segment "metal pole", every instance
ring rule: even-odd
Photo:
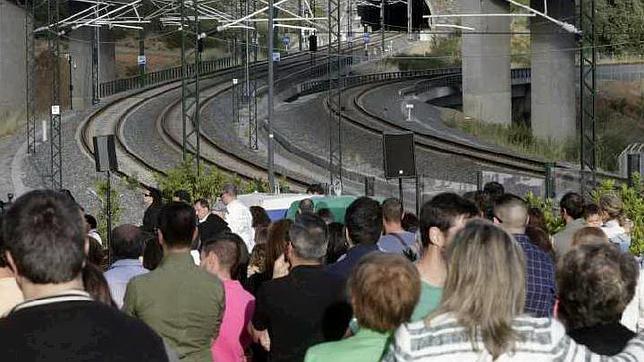
[[[25,24],[26,46],[26,72],[27,76],[26,83],[26,105],[27,127],[27,154],[36,154],[36,126],[35,103],[35,43],[33,30],[35,19],[34,15],[35,11],[35,0],[30,0],[25,3]]]
[[[274,69],[273,58],[274,44],[274,4],[273,0],[268,0],[268,40],[267,38],[268,45],[268,117],[267,121],[268,133],[267,145],[268,157],[268,176],[269,186],[271,193],[275,192],[274,162],[273,137],[272,121],[273,115]]]
[[[421,205],[422,201],[422,194],[420,188],[420,179],[422,176],[417,175],[415,179],[416,200],[416,215],[419,216],[420,214]]]
[[[413,1],[411,0],[407,0],[407,15],[408,19],[407,20],[407,24],[408,40],[413,40],[412,33],[412,26],[413,28],[412,21]]]
[[[112,219],[111,196],[111,174],[109,170],[107,172],[107,190],[106,205],[107,227],[107,241],[106,245],[108,256],[108,264],[111,264],[111,247],[110,249],[111,241]]]
[[[404,205],[404,201],[403,184],[403,179],[399,177],[398,179],[399,183],[399,197],[401,205]],[[404,209],[404,206],[403,207]]]
[[[69,94],[70,110],[73,110],[73,91],[72,72],[72,66],[73,62],[72,61],[72,56],[70,52],[68,55],[69,79]]]
[[[59,40],[59,28],[58,24],[59,18],[59,0],[48,0],[48,18],[49,24],[53,24],[48,35],[48,47],[52,61],[51,77],[52,85],[51,91],[50,124],[51,137],[50,144],[50,172],[51,189],[58,190],[62,188],[62,137],[60,107],[60,83]]]
[[[298,38],[298,50],[301,51],[303,50],[303,40],[304,30],[300,29],[300,32]],[[301,17],[303,16],[302,0],[298,0],[298,16]]]
[[[139,56],[141,57],[145,57],[145,31],[146,30],[143,29],[139,30]],[[147,59],[144,58],[145,62],[141,64],[140,62],[139,67],[139,72],[140,86],[141,88],[145,86],[145,79],[146,67]]]
[[[386,2],[385,0],[381,0],[380,15],[380,23],[381,27],[380,31],[381,35],[381,50],[382,54],[384,54],[385,48],[385,6]]]

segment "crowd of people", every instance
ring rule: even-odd
[[[204,199],[192,200],[188,192],[178,192],[165,204],[158,190],[147,189],[142,193],[147,207],[140,226],[123,223],[111,231],[109,250],[105,250],[94,218],[85,214],[69,193],[47,190],[35,190],[19,197],[3,216],[0,249],[0,361],[304,361],[309,362],[334,361],[644,361],[644,307],[644,276],[635,257],[628,253],[632,224],[624,217],[622,201],[614,193],[602,196],[597,204],[585,204],[581,195],[571,192],[562,197],[559,206],[566,227],[550,236],[542,211],[528,206],[523,198],[507,193],[499,183],[488,183],[482,191],[464,194],[440,193],[421,206],[418,216],[405,211],[401,202],[393,197],[380,202],[368,197],[357,197],[347,208],[343,220],[337,220],[331,209],[317,208],[313,198],[302,199],[295,219],[271,220],[264,208],[242,204],[233,185],[225,185],[217,203]]]

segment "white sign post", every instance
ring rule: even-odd
[[[412,121],[411,117],[411,113],[414,107],[414,105],[412,104],[406,104],[406,109],[408,110],[408,114],[407,121]]]

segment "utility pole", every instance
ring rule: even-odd
[[[59,37],[60,37],[58,24],[59,20],[59,0],[48,0],[48,24],[52,24],[48,34],[48,49],[52,60],[51,79],[51,100],[49,116],[50,120],[50,132],[51,136],[50,145],[50,180],[52,189],[57,190],[62,189],[62,144],[61,125],[60,86]]]
[[[268,0],[268,40],[267,38],[268,45],[268,117],[267,121],[268,135],[267,143],[268,161],[268,176],[269,186],[271,193],[276,192],[274,170],[274,159],[273,140],[274,136],[272,127],[273,109],[274,76],[274,63],[273,59],[274,45],[274,0]]]
[[[381,51],[384,56],[385,48],[385,8],[386,0],[381,0],[380,13],[380,22],[381,30],[380,28],[381,38]]]
[[[413,26],[412,21],[413,1],[411,0],[407,0],[407,26],[408,40],[413,40],[413,34],[412,36]]]
[[[91,65],[92,85],[92,104],[95,105],[99,103],[100,99],[99,69],[99,55],[100,51],[99,47],[100,37],[100,27],[95,27],[93,32],[92,43],[92,61]],[[95,17],[98,18],[98,9],[95,12]]]
[[[589,197],[590,192],[596,184],[597,156],[596,117],[596,105],[595,101],[596,95],[596,37],[595,20],[596,4],[595,0],[579,0],[579,27],[582,32],[580,40],[580,128],[580,194],[585,198]]]
[[[35,14],[35,0],[27,0],[25,3],[25,18],[26,52],[26,73],[27,77],[26,82],[26,106],[27,128],[27,154],[36,154],[36,125],[35,102],[35,45],[34,32]]]
[[[138,61],[139,71],[140,86],[142,89],[145,85],[145,80],[146,68],[147,60],[145,54],[145,30],[140,28],[139,33],[139,57]]]
[[[334,96],[336,97],[338,112],[336,115],[334,111],[329,112],[328,124],[329,136],[329,186],[336,195],[342,195],[342,133],[341,129],[342,121],[341,92],[342,87],[341,80],[341,64],[340,60],[341,50],[341,37],[340,0],[327,0],[328,16],[328,30],[329,30],[327,47],[328,55],[328,67],[327,71],[329,79],[328,102],[332,104]],[[335,69],[337,72],[337,78],[334,83],[333,74]]]

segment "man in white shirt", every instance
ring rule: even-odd
[[[248,207],[245,206],[242,202],[237,199],[237,187],[232,184],[228,184],[223,187],[221,198],[226,207],[227,211],[225,220],[232,232],[240,236],[244,241],[249,251],[252,251],[254,244],[254,238],[252,226],[252,215]]]

